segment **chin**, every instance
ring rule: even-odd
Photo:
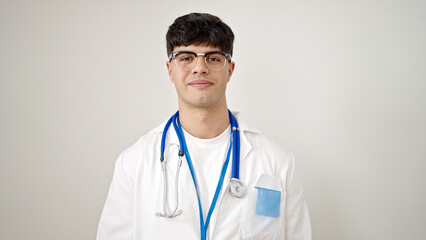
[[[218,106],[221,105],[221,99],[219,98],[203,96],[202,97],[189,99],[183,100],[185,99],[181,99],[183,104],[196,108],[213,108]]]
[[[189,104],[192,105],[193,107],[200,108],[210,108],[215,106],[219,104],[218,103],[210,100],[202,99],[204,100],[194,101],[193,101]]]

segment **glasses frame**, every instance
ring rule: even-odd
[[[184,70],[182,68],[178,66],[178,64],[176,60],[177,55],[184,53],[191,54],[195,56],[195,59],[194,66],[191,68],[195,67],[197,61],[199,56],[203,56],[204,57],[204,61],[207,67],[208,67],[207,60],[205,56],[211,54],[219,53],[220,54],[224,55],[226,60],[228,60],[228,62],[231,62],[231,54],[221,51],[211,51],[204,53],[197,53],[190,51],[175,51],[177,52],[172,52],[169,57],[169,62],[171,62],[174,58],[176,67],[182,70]],[[226,61],[223,66],[219,69],[210,69],[209,67],[209,70],[216,71],[222,71],[226,64]]]

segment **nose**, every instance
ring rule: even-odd
[[[198,54],[200,55],[197,55],[196,61],[194,66],[192,70],[192,73],[195,74],[205,74],[209,73],[209,70],[206,64],[205,60],[205,56],[202,54]]]

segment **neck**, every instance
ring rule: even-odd
[[[182,128],[190,134],[198,138],[207,139],[213,138],[218,136],[226,130],[230,124],[228,110],[225,103],[225,106],[223,107],[213,109],[195,108],[188,108],[180,106],[179,111],[179,117]]]

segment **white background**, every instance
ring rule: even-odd
[[[228,86],[229,109],[242,111],[247,118],[267,135],[295,154],[311,215],[314,240],[375,240],[426,239],[426,2],[422,0],[398,1],[394,0],[204,1],[56,1],[23,1],[1,0],[0,8],[0,239],[55,239],[67,240],[94,239],[99,219],[112,175],[114,163],[119,153],[148,131],[169,117],[177,108],[176,93],[166,71],[165,32],[175,18],[190,12],[209,12],[222,18],[233,30],[236,36],[234,53],[235,73]]]

